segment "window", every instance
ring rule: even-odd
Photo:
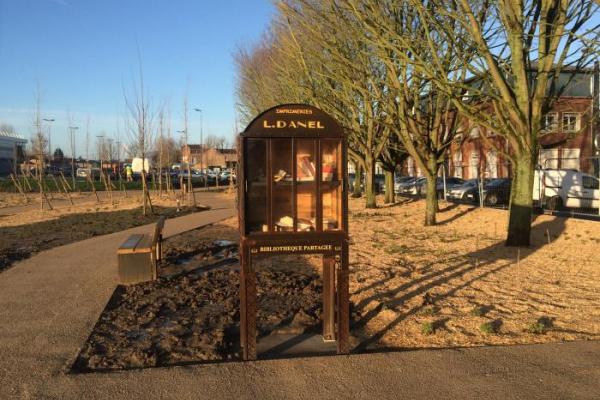
[[[458,178],[462,178],[463,175],[462,170],[462,153],[460,150],[455,152],[453,156],[454,176]]]
[[[470,155],[470,177],[471,179],[475,179],[479,177],[479,164],[480,160],[479,153],[476,151],[472,151]]]
[[[539,149],[539,164],[542,168],[547,169],[558,169],[559,152],[557,148],[551,149]]]
[[[408,175],[410,176],[414,176],[415,174],[415,166],[414,159],[411,157],[410,156],[407,160],[407,167]]]
[[[558,114],[556,113],[549,113],[545,115],[544,116],[542,120],[542,130],[548,132],[554,132],[558,131]]]
[[[586,189],[591,189],[598,190],[600,187],[600,181],[597,179],[591,176],[585,175],[584,174],[582,178],[583,184],[583,188]]]
[[[563,131],[566,132],[577,132],[580,128],[580,121],[579,114],[577,113],[563,113],[562,118],[562,123]]]
[[[563,148],[562,151],[561,164],[561,168],[566,169],[580,170],[580,149],[572,148]]]
[[[498,178],[498,170],[497,166],[498,162],[497,152],[493,150],[489,150],[486,155],[486,166],[485,171],[487,176],[485,177],[490,178]]]
[[[469,138],[476,139],[474,138],[479,138],[480,134],[480,130],[479,127],[476,126],[472,128],[469,133]]]

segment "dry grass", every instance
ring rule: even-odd
[[[382,207],[374,210],[364,210],[362,200],[350,200],[351,258],[351,298],[359,315],[353,331],[357,347],[369,348],[382,346],[400,348],[464,346],[544,342],[585,339],[600,339],[600,274],[597,251],[600,240],[600,225],[596,222],[540,216],[535,219],[531,248],[519,250],[505,247],[503,242],[507,224],[508,212],[494,209],[476,209],[467,206],[441,205],[443,211],[439,215],[439,226],[423,227],[424,201],[419,201]],[[429,323],[433,329],[433,334],[423,334],[423,327]],[[544,321],[545,329],[539,329],[540,321]]]

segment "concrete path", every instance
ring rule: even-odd
[[[74,375],[69,373],[69,368],[89,334],[117,284],[116,248],[130,233],[150,231],[151,225],[83,241],[46,251],[20,263],[0,275],[0,399],[241,399],[378,399],[414,398],[475,399],[596,399],[600,398],[600,343],[594,342],[542,345],[403,352],[220,364],[151,369],[124,372]],[[216,209],[167,221],[165,235],[173,235],[190,228],[212,223],[234,215],[233,202],[216,195],[202,199]]]

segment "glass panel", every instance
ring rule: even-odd
[[[267,183],[266,179],[267,175],[266,160],[266,140],[260,139],[247,139],[246,144],[245,160],[246,166],[246,197],[247,201],[246,210],[246,230],[248,233],[255,232],[262,232],[267,231],[267,214],[266,210],[267,198]]]
[[[341,142],[338,140],[323,140],[321,143],[322,177],[321,188],[323,212],[323,231],[341,229],[342,215],[342,170]]]
[[[293,164],[292,145],[292,140],[288,139],[271,139],[271,157],[273,186],[272,187],[272,219],[274,226],[274,230],[279,232],[284,231],[293,231],[293,204],[292,200],[293,194],[293,176],[292,168]]]
[[[316,143],[314,140],[304,139],[297,140],[296,161],[296,183],[297,231],[311,231],[315,230],[316,222],[316,183],[315,179],[316,173],[316,150],[315,152]]]

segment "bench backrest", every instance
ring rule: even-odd
[[[162,234],[164,227],[165,221],[165,217],[161,216],[158,220],[155,226],[154,234],[153,235],[152,244],[155,245],[160,240],[162,240]]]

